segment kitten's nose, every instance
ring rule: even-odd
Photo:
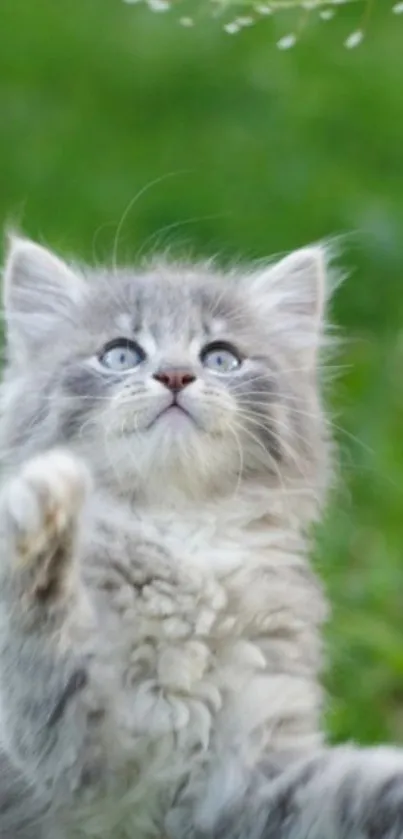
[[[158,371],[154,374],[154,378],[174,393],[176,393],[182,390],[196,380],[196,376],[187,369],[169,368]]]

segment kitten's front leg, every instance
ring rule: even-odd
[[[84,618],[84,600],[76,555],[82,512],[90,482],[86,467],[78,460],[64,451],[53,451],[30,460],[3,490],[0,502],[0,741],[12,760],[41,793],[52,797],[61,786],[66,795],[80,784],[83,774],[94,759],[93,724],[102,714],[93,693],[82,645],[75,643],[74,635]]]
[[[338,747],[320,752],[279,771],[275,767],[275,756],[268,775],[257,773],[245,785],[243,792],[235,786],[231,795],[231,779],[237,772],[230,766],[215,778],[205,797],[194,806],[173,811],[167,821],[169,839],[403,839],[403,750],[384,747],[365,749],[350,747]]]

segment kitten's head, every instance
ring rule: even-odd
[[[274,265],[248,274],[221,275],[205,265],[155,263],[142,270],[94,271],[70,267],[43,248],[23,239],[12,239],[5,270],[4,293],[8,363],[3,396],[3,444],[14,460],[43,448],[65,444],[83,453],[102,480],[115,481],[121,489],[163,497],[178,491],[194,496],[233,491],[244,481],[257,480],[280,488],[289,480],[314,487],[323,465],[323,432],[317,385],[318,352],[322,335],[326,259],[320,247],[303,248]]]

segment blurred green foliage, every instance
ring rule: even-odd
[[[332,315],[344,338],[332,391],[331,404],[340,451],[340,472],[329,513],[318,535],[317,562],[335,607],[328,633],[329,671],[325,679],[329,690],[328,726],[333,739],[352,738],[363,742],[403,738],[403,242],[403,20],[375,9],[363,46],[352,52],[343,49],[343,40],[357,25],[355,4],[341,9],[334,21],[309,24],[295,50],[279,53],[274,44],[292,25],[277,16],[230,38],[219,22],[206,19],[191,29],[182,29],[171,17],[111,0],[0,0],[0,219],[19,223],[27,233],[63,250],[101,261],[115,246],[122,261],[172,244],[198,254],[218,252],[225,258],[259,258],[341,233],[342,262],[351,273],[336,295]],[[126,208],[124,221],[116,241],[117,226]]]

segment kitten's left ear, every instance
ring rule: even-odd
[[[85,291],[84,279],[48,250],[28,240],[12,235],[9,239],[9,245],[5,267],[3,285],[3,298],[6,320],[8,345],[11,357],[22,361],[53,335],[57,335],[58,328],[67,320],[73,320],[77,305],[83,298]]]
[[[321,336],[327,289],[327,253],[323,246],[318,245],[304,248],[296,251],[251,277],[248,282],[249,290],[262,313],[267,317],[268,327],[275,332],[283,333],[296,348],[316,350]]]

